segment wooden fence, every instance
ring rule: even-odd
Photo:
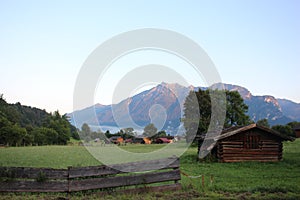
[[[181,185],[178,181],[181,179],[179,167],[179,158],[175,157],[170,157],[170,158],[122,164],[108,166],[76,167],[70,167],[66,169],[38,168],[12,167],[0,167],[0,192],[71,192],[95,189],[113,189],[111,188],[130,190],[151,190],[180,189]]]

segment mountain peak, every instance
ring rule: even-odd
[[[126,99],[119,103],[118,104],[105,106],[100,104],[75,112],[76,118],[79,122],[78,124],[87,123],[97,125],[99,124],[109,126],[122,126],[118,128],[132,127],[132,121],[140,127],[144,126],[151,123],[151,117],[149,113],[160,115],[160,111],[165,112],[166,116],[166,121],[161,128],[167,131],[174,130],[180,126],[180,119],[183,115],[182,110],[185,99],[191,90],[194,91],[200,89],[204,90],[208,88],[190,86],[186,87],[176,83],[170,83],[162,82],[156,86]],[[243,87],[237,85],[217,83],[212,86],[214,88],[221,88],[226,90],[239,92],[242,97],[249,108],[247,113],[253,121],[268,118],[270,125],[279,124],[285,124],[295,119],[300,119],[299,113],[300,107],[298,104],[284,100],[278,100],[274,97],[269,95],[263,96],[253,96],[249,90]],[[98,119],[93,118],[93,116],[87,114],[92,108]],[[162,110],[152,110],[153,106]],[[132,120],[131,122],[128,117],[128,113]]]
[[[179,87],[180,88],[185,87],[177,83],[170,83],[162,82],[157,86],[160,86],[170,88],[175,88]]]
[[[227,84],[217,83],[218,84],[222,84],[224,88],[225,89],[229,91],[235,91],[239,92],[243,99],[251,99],[253,95],[251,93],[247,88],[240,86],[231,84]]]
[[[103,107],[107,106],[99,103],[98,103],[93,106],[98,107],[100,108]]]

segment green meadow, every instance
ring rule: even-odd
[[[206,161],[197,161],[197,147],[189,147],[185,153],[180,158],[180,169],[182,173],[182,178],[181,182],[183,187],[182,191],[158,193],[130,194],[114,194],[102,196],[96,191],[92,191],[68,194],[56,193],[41,193],[37,194],[17,193],[6,193],[0,194],[0,199],[62,199],[66,198],[75,199],[300,199],[300,139],[293,142],[288,142],[284,143],[284,154],[282,162],[270,163],[247,162],[237,163],[221,163]],[[40,167],[63,168],[70,166],[89,166],[102,164],[82,146],[36,146],[34,147],[18,147],[0,148],[0,166],[9,166]],[[125,151],[139,153],[144,153],[149,152],[163,148],[165,145],[128,145],[120,147]],[[112,146],[94,147],[95,148],[109,150]]]

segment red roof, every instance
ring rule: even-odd
[[[164,143],[170,143],[170,140],[166,138],[159,138],[156,140],[160,140]]]

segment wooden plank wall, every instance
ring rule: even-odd
[[[181,184],[177,182],[181,179],[179,167],[179,158],[175,157],[148,161],[127,163],[125,164],[106,166],[80,167],[70,167],[66,169],[34,168],[12,167],[0,167],[0,192],[69,192],[96,189],[114,188],[130,186],[141,186],[145,188],[148,184],[157,183],[163,183],[155,187],[158,189],[164,188],[181,189]],[[170,185],[170,181],[175,183],[171,184]]]
[[[282,159],[282,142],[279,142],[271,140],[264,140],[260,142],[259,147],[258,149],[245,149],[243,142],[244,141],[219,141],[218,146],[218,158],[220,162],[231,162],[250,161],[254,161],[267,162],[278,161]]]

